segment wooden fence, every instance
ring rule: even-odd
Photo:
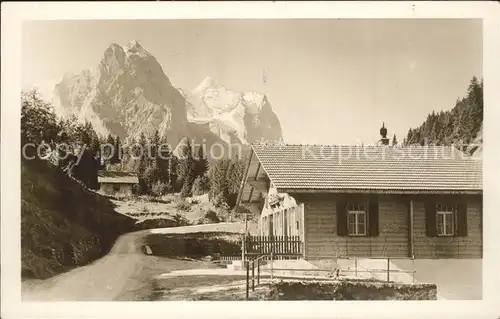
[[[249,235],[244,237],[245,254],[252,255],[268,255],[272,253],[276,256],[280,256],[280,255],[293,257],[297,257],[302,255],[302,241],[300,240],[300,236],[255,236]]]

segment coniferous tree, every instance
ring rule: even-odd
[[[227,199],[229,195],[229,187],[227,177],[227,173],[229,165],[229,159],[218,159],[212,167],[210,171],[211,186],[210,190],[209,195],[210,200],[217,206],[227,204]]]
[[[101,156],[106,164],[111,163],[113,157],[115,152],[115,140],[111,134],[108,134],[106,141],[104,141],[106,147],[103,148],[103,154],[101,154]]]
[[[158,147],[157,165],[159,169],[160,179],[161,181],[166,183],[172,185],[171,181],[172,179],[172,151],[167,139],[164,135],[160,140]]]
[[[414,129],[410,129],[405,139],[405,144],[412,144],[417,143],[423,145],[426,141],[434,143],[438,145],[456,145],[465,144],[462,149],[467,149],[466,145],[476,140],[478,134],[482,126],[483,118],[483,80],[479,81],[476,77],[473,77],[470,83],[464,98],[457,99],[454,107],[449,111],[442,111],[437,114],[433,111],[421,126]]]
[[[138,167],[137,171],[139,180],[139,190],[143,195],[149,192],[150,188],[148,184],[148,180],[150,172],[146,176],[146,171],[149,165],[149,160],[148,156],[149,152],[149,144],[147,139],[144,133],[141,133],[137,144],[139,157],[138,162]]]
[[[392,146],[397,146],[398,144],[398,142],[395,133],[393,136],[392,142]]]
[[[138,173],[141,174],[145,171],[148,166],[148,160],[149,162],[148,153],[148,146],[149,144],[146,137],[144,133],[141,133],[139,137],[138,144],[138,145],[140,149],[138,150],[139,154]]]
[[[196,176],[196,163],[193,156],[193,151],[192,146],[188,138],[185,145],[183,150],[183,154],[181,154],[181,158],[179,159],[178,170],[178,177],[182,183],[181,196],[186,197],[191,196],[193,183]]]
[[[240,186],[243,173],[243,162],[237,159],[235,160],[230,160],[230,164],[229,164],[227,173],[228,189],[228,193],[227,197],[226,202],[230,208],[233,208],[236,203],[237,194],[238,194]]]
[[[196,173],[197,176],[204,176],[207,172],[209,168],[209,164],[204,152],[203,146],[200,146],[199,150],[198,151],[198,155],[196,161],[197,166]]]
[[[113,164],[117,164],[121,162],[122,152],[122,148],[121,141],[119,136],[115,136],[117,137],[114,140],[114,144],[112,156],[110,160],[110,163]]]

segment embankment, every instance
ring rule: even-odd
[[[212,256],[215,254],[230,255],[234,255],[238,256],[241,252],[241,234],[236,233],[214,232],[198,232],[196,233],[174,234],[166,234],[154,233],[145,237],[145,244],[150,247],[154,255],[165,257],[183,257],[198,258],[206,256]]]
[[[106,198],[88,190],[56,167],[45,161],[35,159],[31,160],[22,159],[21,166],[21,229],[22,279],[41,279],[50,277],[75,267],[85,265],[99,258],[107,253],[119,235],[135,229],[134,220],[115,212],[113,204]]]

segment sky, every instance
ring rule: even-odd
[[[97,66],[108,46],[113,43],[123,45],[135,39],[158,60],[174,86],[185,89],[194,88],[206,77],[210,76],[229,89],[240,91],[257,91],[266,94],[281,123],[285,143],[345,144],[375,143],[380,137],[379,129],[384,121],[391,138],[394,133],[401,142],[409,128],[419,126],[430,112],[451,109],[458,98],[464,97],[472,76],[482,77],[482,20],[462,19],[300,19],[258,20],[244,19],[238,20],[128,20],[32,21],[23,23],[23,87],[46,84],[61,79],[66,72],[76,73]]]

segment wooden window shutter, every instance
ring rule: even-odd
[[[436,237],[437,235],[436,213],[436,204],[433,200],[428,200],[425,204],[426,226],[426,236],[431,237]]]
[[[372,196],[371,198],[370,196],[368,215],[369,236],[375,237],[379,235],[379,208],[378,197],[376,196]]]
[[[340,236],[348,236],[347,216],[346,203],[346,199],[343,197],[339,197],[337,198],[336,207],[337,229],[337,235]]]
[[[465,202],[457,204],[456,217],[456,235],[462,237],[468,236],[467,235],[467,206]]]

